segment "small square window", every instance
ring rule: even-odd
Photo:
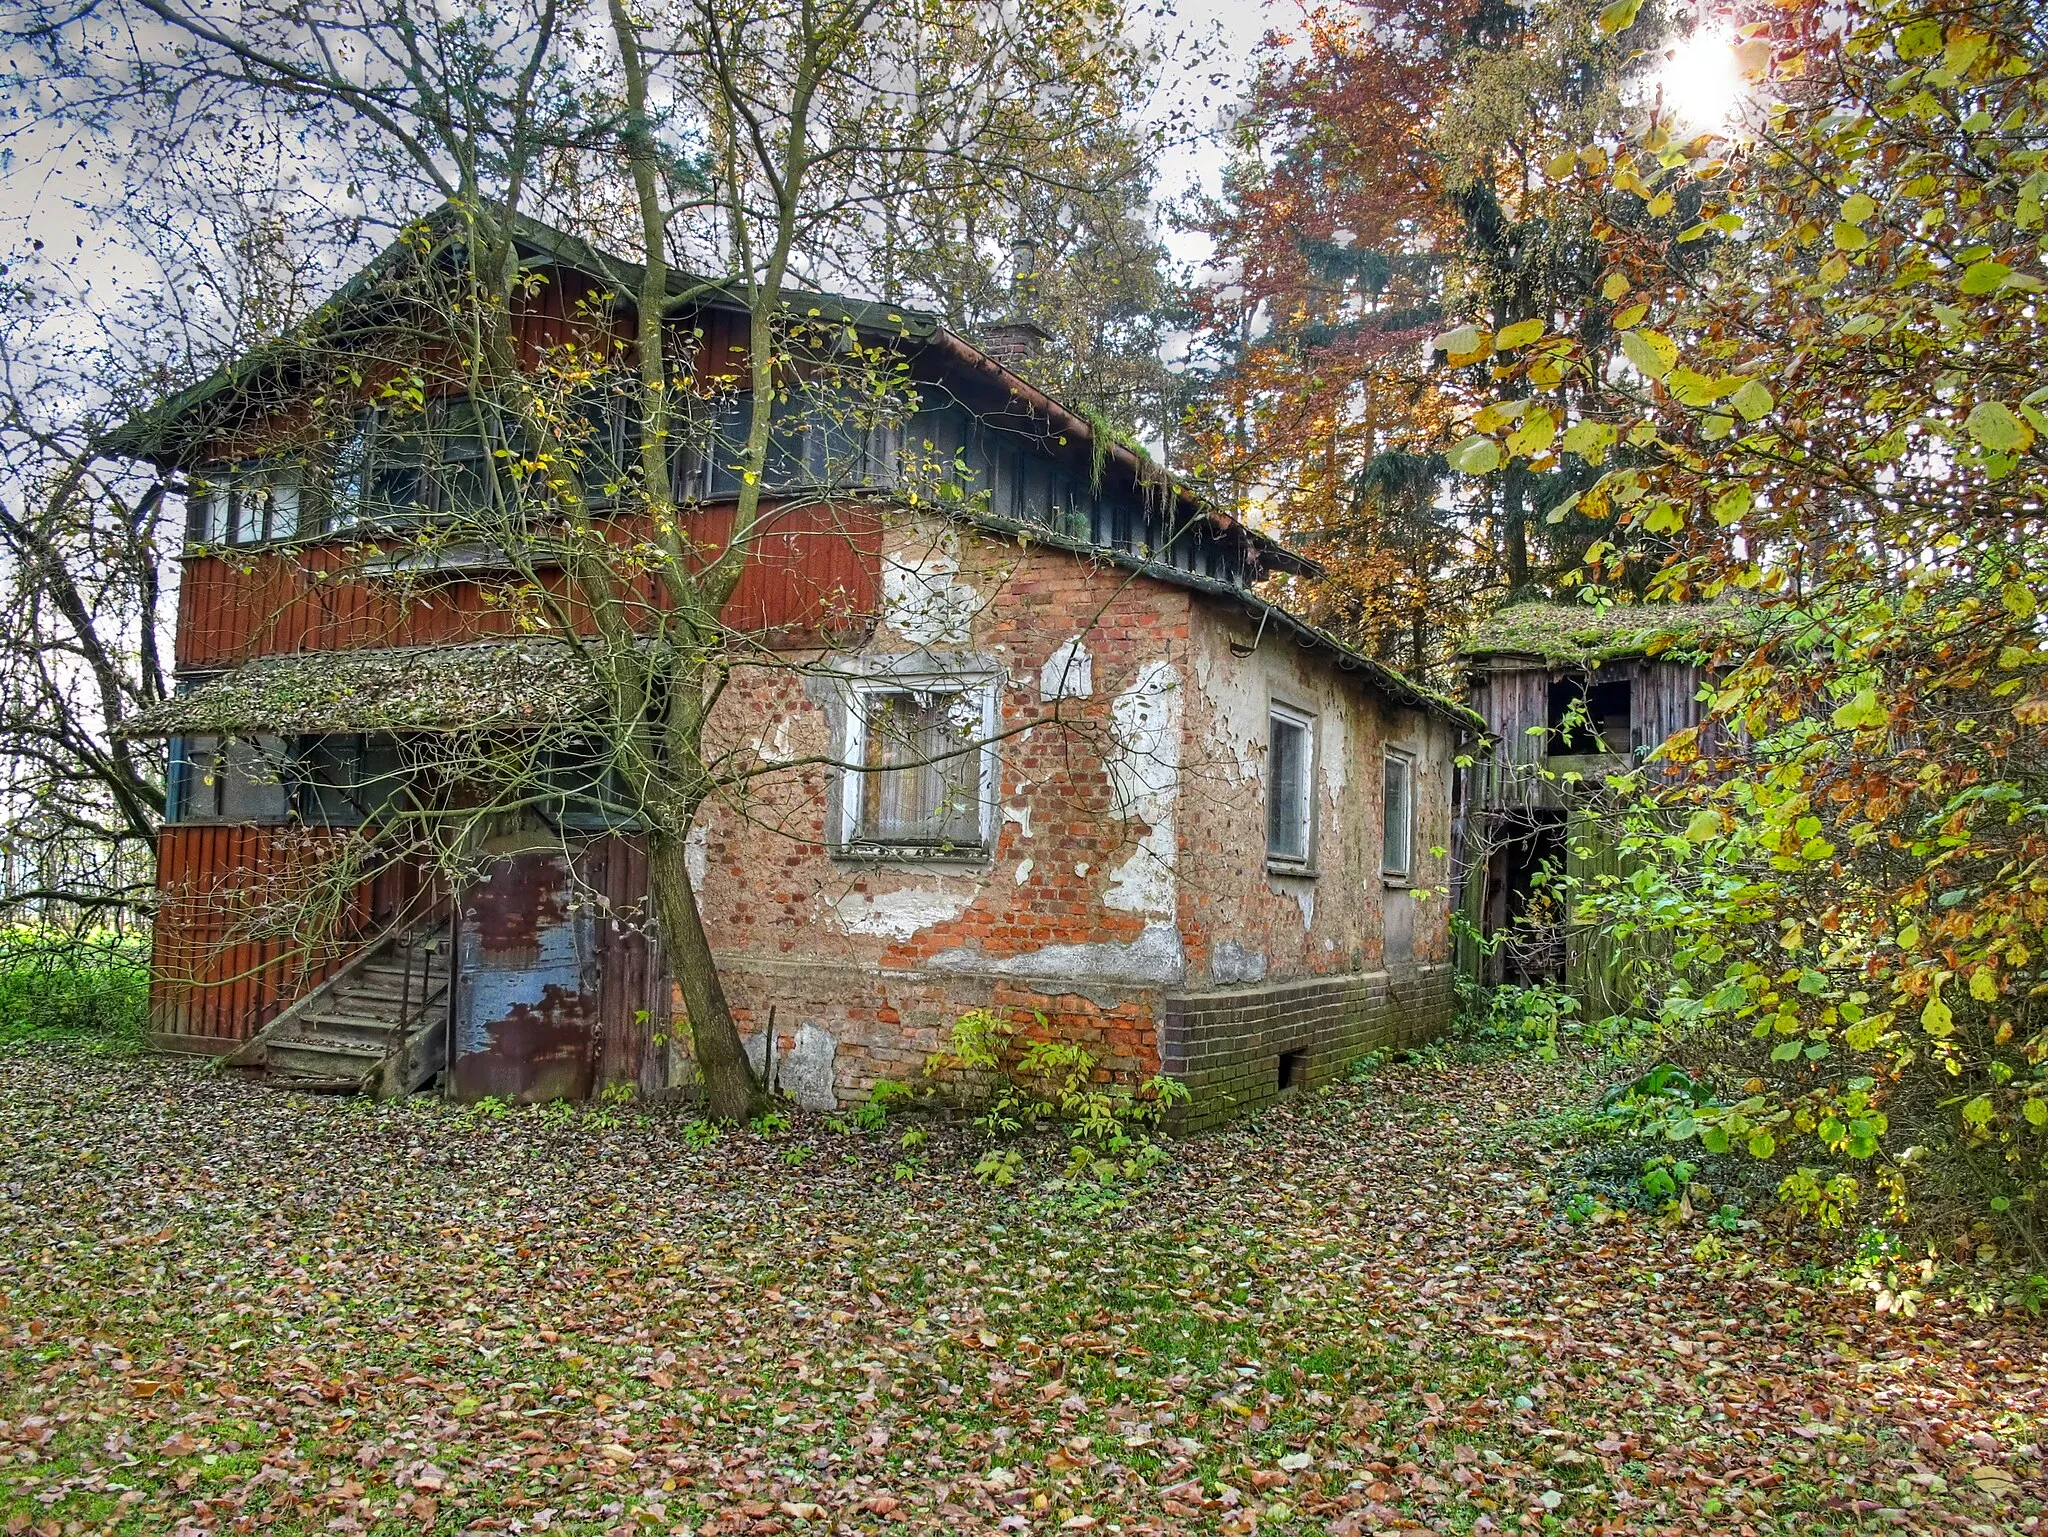
[[[986,847],[989,689],[957,686],[859,688],[849,718],[849,760],[862,766],[845,783],[845,843],[856,847],[936,854],[978,854]]]
[[[1312,717],[1275,706],[1269,714],[1268,800],[1268,856],[1272,861],[1305,865],[1309,860],[1312,843],[1314,742]]]
[[[1407,880],[1413,873],[1414,810],[1413,806],[1414,761],[1405,754],[1390,752],[1385,757],[1383,804],[1383,877],[1390,880]]]

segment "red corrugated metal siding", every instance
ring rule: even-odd
[[[197,557],[185,560],[179,602],[176,658],[184,670],[233,666],[256,656],[357,648],[449,644],[513,633],[517,621],[503,604],[487,604],[476,582],[399,583],[360,575],[361,549],[317,545],[297,550]],[[869,506],[808,504],[771,511],[726,613],[726,621],[745,632],[795,636],[847,629],[873,612],[879,588],[880,519]],[[724,547],[735,509],[721,504],[691,515],[689,533],[710,554]]]
[[[289,930],[253,935],[252,913],[269,892],[285,899],[318,866],[337,834],[294,826],[183,824],[162,828],[158,841],[158,912],[154,923],[151,992],[151,1031],[167,1044],[220,1051],[248,1038],[291,1002],[350,960],[363,937],[427,906],[425,889],[415,870],[394,867],[361,884],[327,942],[311,952]]]

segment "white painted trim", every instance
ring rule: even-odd
[[[852,766],[864,763],[867,735],[867,696],[921,691],[967,695],[980,692],[982,709],[979,775],[979,848],[959,851],[966,857],[991,857],[997,837],[996,809],[999,798],[999,758],[996,739],[1000,729],[1000,678],[979,672],[972,674],[939,673],[861,677],[846,679],[846,726],[843,762],[848,766],[840,771],[839,850],[858,855],[917,857],[914,846],[862,841],[859,835],[863,769]]]
[[[1267,758],[1265,780],[1268,812],[1267,845],[1266,853],[1269,870],[1295,875],[1311,873],[1316,862],[1318,821],[1320,750],[1318,717],[1313,713],[1278,700],[1269,700]],[[1277,718],[1301,728],[1305,736],[1307,749],[1302,769],[1301,800],[1302,852],[1299,856],[1275,853],[1270,840],[1271,799],[1274,793],[1273,770],[1273,722]]]
[[[1384,750],[1381,789],[1382,828],[1381,847],[1381,873],[1383,882],[1392,885],[1406,885],[1412,882],[1416,869],[1417,791],[1419,780],[1417,755],[1406,748],[1389,747]],[[1388,869],[1385,859],[1386,806],[1385,801],[1386,767],[1387,763],[1400,763],[1406,771],[1406,793],[1404,798],[1406,863],[1401,870]]]

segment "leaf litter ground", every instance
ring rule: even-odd
[[[1404,1065],[1189,1141],[1125,1210],[1096,1215],[968,1180],[966,1148],[939,1135],[922,1165],[906,1164],[893,1136],[843,1137],[816,1123],[693,1146],[679,1111],[623,1119],[523,1111],[481,1121],[429,1100],[389,1104],[283,1096],[168,1062],[43,1054],[0,1057],[0,1526],[19,1533],[891,1532],[2036,1531],[2048,1492],[2038,1451],[2048,1366],[2038,1325],[1938,1306],[1890,1317],[1754,1234],[1726,1258],[1694,1260],[1700,1230],[1668,1230],[1644,1215],[1573,1227],[1542,1186],[1542,1116],[1592,1091],[1586,1064]]]

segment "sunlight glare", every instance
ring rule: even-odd
[[[1687,38],[1678,43],[1657,78],[1662,97],[1676,124],[1695,132],[1724,131],[1732,126],[1745,90],[1732,37],[1718,26],[1702,24]]]

